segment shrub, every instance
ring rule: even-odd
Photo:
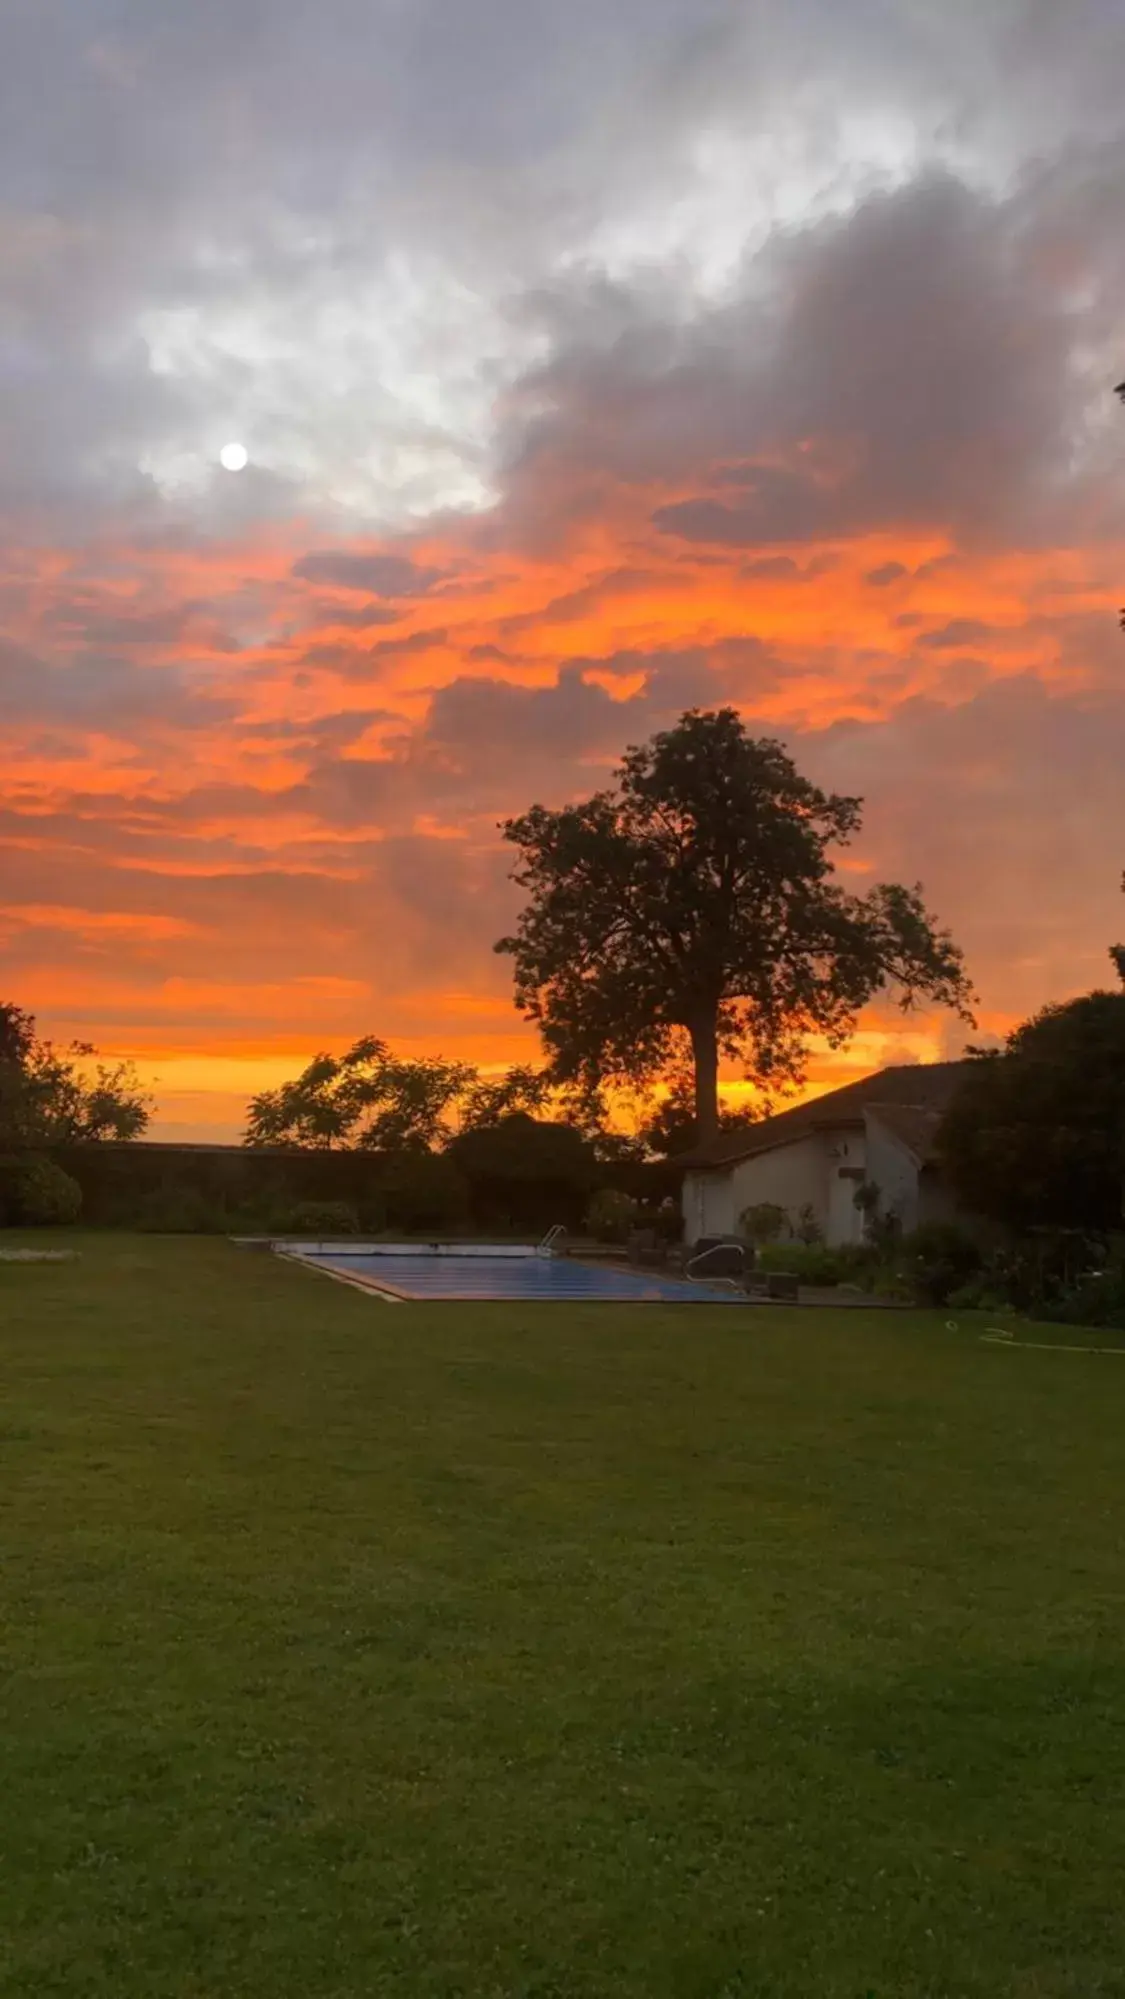
[[[1091,1274],[1068,1294],[1040,1308],[1039,1314],[1045,1321],[1120,1330],[1125,1331],[1125,1276],[1120,1272],[1106,1271]]]
[[[917,1302],[931,1306],[942,1306],[982,1270],[984,1259],[979,1245],[971,1235],[954,1223],[930,1223],[903,1239],[901,1256],[897,1259],[896,1269],[909,1282]]]
[[[602,1188],[592,1199],[586,1212],[584,1225],[589,1234],[599,1242],[607,1244],[624,1243],[639,1220],[638,1205],[631,1197],[613,1188]]]
[[[1100,1268],[1087,1270],[1064,1290],[1057,1298],[1040,1308],[1040,1315],[1048,1321],[1125,1330],[1125,1237],[1118,1237],[1106,1242]]]
[[[822,1243],[823,1233],[814,1208],[811,1203],[806,1203],[800,1209],[797,1216],[794,1232],[798,1242],[810,1247]]]
[[[985,1272],[951,1292],[946,1302],[952,1308],[962,1311],[988,1311],[999,1312],[1011,1309],[1012,1301],[1007,1292]]]
[[[66,1226],[74,1223],[81,1213],[82,1193],[77,1182],[51,1160],[40,1155],[10,1156],[0,1162],[0,1220],[14,1226]]]
[[[739,1218],[741,1231],[748,1240],[757,1246],[763,1246],[775,1243],[788,1232],[789,1225],[786,1210],[777,1204],[769,1202],[762,1202],[750,1206],[743,1210]]]
[[[764,1271],[786,1271],[795,1274],[807,1285],[825,1287],[868,1278],[876,1261],[870,1249],[862,1245],[846,1245],[831,1247],[824,1244],[794,1241],[789,1243],[765,1245],[759,1253],[759,1267]]]
[[[904,1274],[900,1266],[881,1263],[873,1267],[866,1278],[865,1289],[873,1296],[891,1302],[906,1304],[916,1303],[918,1299],[917,1287],[912,1277]]]
[[[684,1233],[684,1218],[681,1205],[671,1199],[667,1199],[654,1209],[644,1208],[640,1220],[641,1226],[652,1226],[659,1239],[669,1244],[675,1244],[682,1241]]]
[[[854,1190],[854,1206],[862,1216],[864,1244],[881,1264],[891,1261],[903,1236],[901,1216],[896,1206],[884,1209],[882,1191],[876,1183],[864,1179]]]
[[[796,1274],[803,1283],[815,1286],[830,1286],[842,1282],[845,1272],[836,1252],[820,1244],[806,1244],[797,1241],[783,1245],[774,1243],[764,1244],[758,1254],[758,1267],[763,1271],[784,1271]]]

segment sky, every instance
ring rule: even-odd
[[[867,800],[846,880],[914,882],[966,951],[985,1040],[1046,1003],[1113,981],[1106,948],[1125,933],[1125,636],[1125,414],[1111,392],[1125,371],[1125,9],[1106,0],[460,0],[0,0],[0,994],[33,1009],[43,1031],[134,1059],[156,1093],[155,1137],[233,1139],[249,1096],[362,1033],[492,1066],[534,1055],[534,1035],[512,1010],[510,962],[490,950],[519,907],[497,821],[600,789],[623,750],[693,708],[732,704],[817,782]],[[882,1064],[961,1053],[959,1022],[875,1007],[848,1052],[813,1063],[816,1088]],[[250,462],[230,473],[218,454],[236,440]]]

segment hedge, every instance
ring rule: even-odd
[[[167,1144],[140,1140],[54,1148],[53,1159],[82,1188],[82,1222],[93,1227],[142,1228],[173,1232],[283,1233],[295,1226],[290,1218],[311,1204],[343,1204],[355,1214],[360,1230],[491,1230],[510,1225],[526,1234],[544,1231],[557,1222],[579,1227],[587,1191],[579,1203],[563,1202],[558,1184],[531,1180],[523,1186],[517,1212],[501,1216],[495,1185],[475,1177],[447,1155],[389,1155],[344,1151]],[[679,1178],[669,1167],[625,1162],[595,1169],[598,1180],[655,1207]]]

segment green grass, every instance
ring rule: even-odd
[[[77,1265],[0,1268],[0,1521],[4,1614],[0,1647],[0,1991],[5,1999],[593,1999],[1082,1999],[1125,1994],[1125,1359],[991,1348],[967,1316],[766,1310],[385,1305],[274,1260],[209,1240],[85,1236]]]

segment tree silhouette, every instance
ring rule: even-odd
[[[442,1133],[447,1112],[477,1079],[473,1068],[434,1057],[410,1061],[397,1059],[377,1036],[362,1037],[341,1057],[318,1053],[297,1078],[250,1101],[244,1144],[251,1147],[280,1146],[397,1151],[428,1148]]]
[[[697,1137],[706,1143],[719,1129],[718,1072],[722,1054],[738,1060],[749,1078],[767,1091],[802,1081],[813,1036],[839,1047],[852,1035],[861,1009],[879,992],[896,989],[905,1008],[923,996],[954,1008],[967,1020],[970,991],[961,953],[925,910],[919,890],[885,883],[857,898],[832,879],[831,845],[845,846],[861,824],[861,799],[825,794],[801,776],[779,742],[751,738],[735,709],[713,712],[688,711],[674,728],[625,753],[611,789],[555,812],[538,805],[501,828],[521,856],[512,876],[528,897],[516,931],[494,947],[513,957],[517,1007],[538,1023],[554,1078],[594,1089],[608,1079],[643,1085],[666,1071],[685,1033],[692,1049]]]
[[[1102,991],[1047,1007],[1012,1032],[1003,1051],[977,1052],[938,1132],[938,1148],[946,1177],[966,1209],[1016,1229],[1043,1227],[1111,1230],[1120,1225],[1125,1164],[1125,992]]]
[[[95,1049],[89,1043],[75,1042],[63,1049],[38,1036],[34,1016],[12,1002],[0,1003],[0,1147],[20,1150],[58,1144],[99,1142],[108,1139],[129,1140],[140,1136],[148,1124],[151,1105],[131,1064],[98,1062]]]

